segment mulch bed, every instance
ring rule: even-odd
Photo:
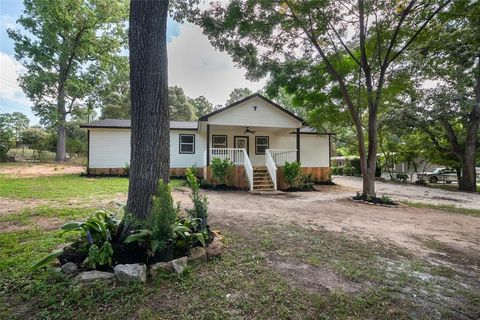
[[[384,199],[377,197],[367,197],[363,195],[357,195],[352,198],[353,201],[366,203],[369,204],[385,206],[394,207],[396,207],[400,204],[391,200],[385,201]]]
[[[206,184],[204,184],[200,186],[201,188],[206,190],[221,191],[235,191],[240,190],[242,189],[233,186],[229,186],[224,184],[214,185]]]

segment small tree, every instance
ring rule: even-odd
[[[231,174],[231,170],[233,169],[234,165],[228,158],[221,160],[222,159],[216,157],[212,159],[210,167],[211,168],[212,176],[223,184],[226,184]]]
[[[301,177],[301,163],[295,161],[290,163],[286,161],[283,169],[284,171],[285,181],[292,187],[298,187]]]

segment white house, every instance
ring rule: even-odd
[[[194,165],[203,169],[203,176],[211,179],[208,167],[213,158],[229,158],[236,166],[233,181],[234,186],[251,189],[267,190],[281,188],[283,183],[282,171],[277,169],[284,165],[285,161],[301,161],[303,172],[313,174],[317,180],[328,180],[330,165],[330,133],[319,133],[305,125],[305,121],[299,117],[259,94],[255,94],[203,116],[196,121],[189,122],[179,121],[170,121],[170,166],[172,175],[183,175],[185,169]],[[81,126],[88,129],[88,171],[92,174],[121,174],[130,160],[130,120],[105,119]]]

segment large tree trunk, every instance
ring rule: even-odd
[[[152,1],[132,0],[130,4],[129,46],[130,54],[131,115],[131,157],[127,212],[139,219],[145,219],[148,215],[150,210],[152,197],[155,193],[160,179],[168,183],[169,175],[169,121],[167,65],[166,29],[168,7],[168,0],[158,1]]]
[[[480,60],[479,63],[479,74],[477,78],[476,90],[476,103],[472,111],[469,115],[469,125],[467,129],[467,133],[463,155],[461,158],[462,168],[462,178],[459,182],[459,190],[473,192],[475,192],[477,188],[476,183],[476,154],[478,141],[477,137],[480,125]]]
[[[56,161],[66,161],[66,121],[65,98],[65,93],[64,86],[60,84],[60,88],[58,93],[57,102],[57,109],[59,120],[57,131],[57,136],[56,157]]]

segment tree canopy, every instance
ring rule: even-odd
[[[68,0],[62,1],[48,0],[24,0],[24,11],[17,23],[22,26],[23,30],[8,29],[9,36],[14,40],[16,57],[22,63],[27,71],[19,77],[21,86],[25,93],[33,102],[33,110],[40,118],[42,123],[55,126],[58,132],[57,145],[57,160],[65,160],[65,147],[66,131],[65,127],[67,116],[75,113],[85,105],[88,98],[101,82],[105,69],[116,60],[112,58],[119,55],[125,44],[126,21],[128,6],[125,0]]]

